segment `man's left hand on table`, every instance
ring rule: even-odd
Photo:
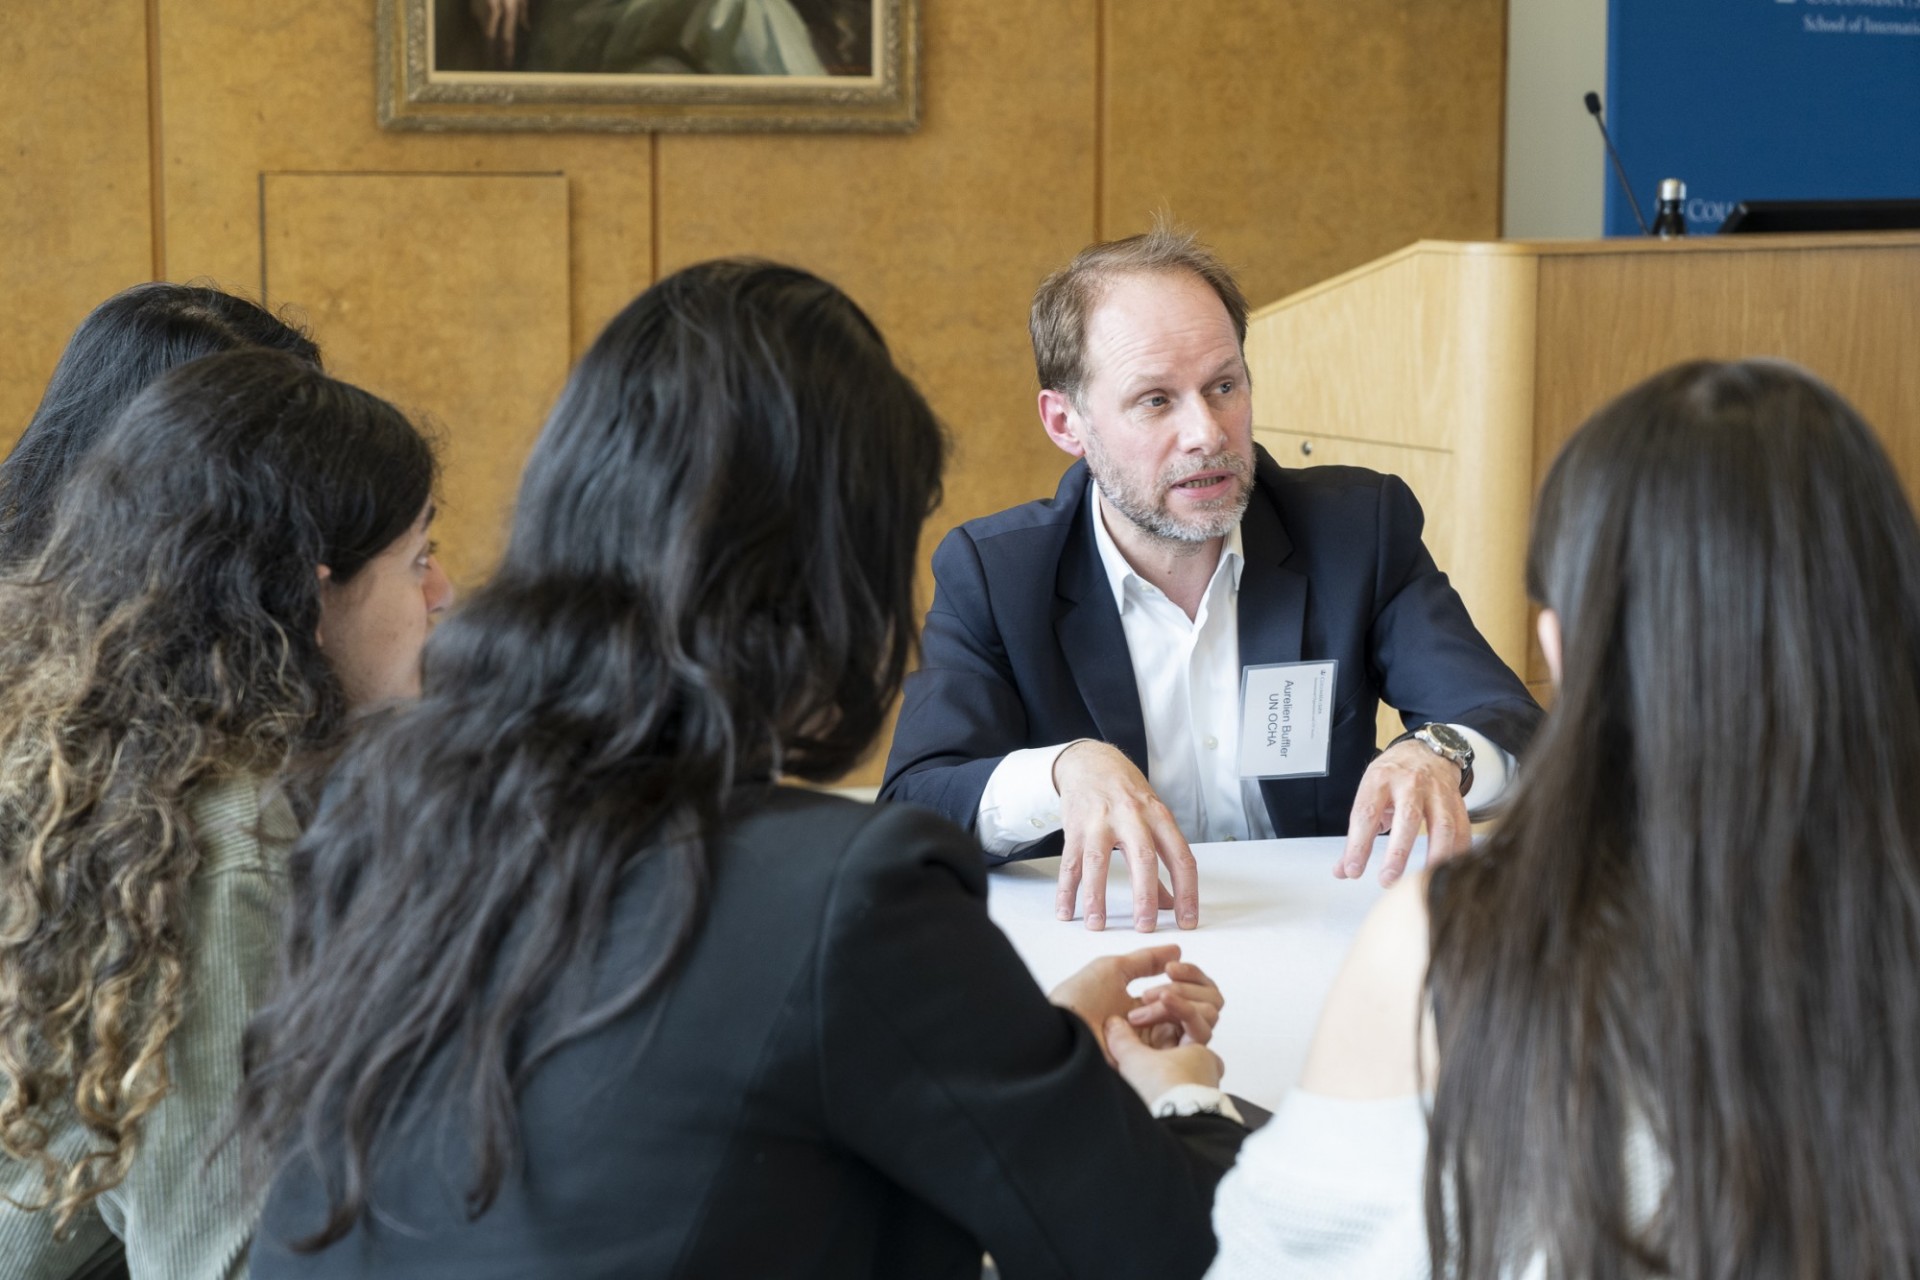
[[[1377,835],[1389,834],[1380,871],[1381,883],[1390,885],[1403,874],[1415,840],[1424,827],[1428,835],[1428,857],[1434,862],[1463,851],[1472,845],[1471,823],[1461,789],[1461,768],[1417,741],[1402,741],[1378,755],[1362,776],[1351,813],[1347,843],[1334,870],[1335,878],[1358,879],[1364,874]]]

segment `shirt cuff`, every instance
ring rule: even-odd
[[[1071,742],[1052,746],[1018,750],[1005,755],[988,778],[977,809],[976,836],[987,853],[1005,856],[1061,828],[1060,803],[1053,779],[1053,764]]]
[[[1470,814],[1490,807],[1500,799],[1509,785],[1515,764],[1513,756],[1477,730],[1459,723],[1448,726],[1466,739],[1473,749],[1474,781],[1463,800]]]
[[[1246,1122],[1235,1106],[1230,1096],[1220,1089],[1194,1083],[1184,1083],[1172,1087],[1155,1098],[1148,1110],[1158,1119],[1199,1114],[1218,1114],[1244,1126]]]

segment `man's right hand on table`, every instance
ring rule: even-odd
[[[1060,797],[1064,840],[1055,911],[1060,921],[1072,920],[1078,897],[1088,930],[1105,929],[1107,872],[1112,851],[1118,848],[1128,861],[1133,889],[1134,929],[1143,932],[1155,931],[1159,908],[1172,905],[1179,928],[1192,929],[1198,924],[1197,864],[1171,813],[1136,766],[1117,747],[1087,739],[1068,745],[1055,760],[1053,778]],[[1167,868],[1172,886],[1170,895],[1158,878],[1161,863]]]

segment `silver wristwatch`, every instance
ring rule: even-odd
[[[1389,747],[1408,740],[1417,741],[1441,757],[1455,764],[1460,770],[1460,793],[1464,796],[1471,788],[1473,780],[1474,749],[1469,741],[1455,729],[1445,723],[1431,722],[1404,733],[1390,742]]]

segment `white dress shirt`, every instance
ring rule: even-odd
[[[1134,570],[1109,533],[1097,484],[1089,504],[1097,549],[1118,609],[1134,675],[1147,738],[1147,776],[1189,843],[1272,838],[1274,833],[1257,780],[1240,778],[1237,760],[1241,686],[1237,609],[1245,553],[1238,525],[1225,537],[1216,567],[1193,618]],[[977,836],[988,853],[1005,854],[1061,828],[1059,796],[1053,784],[1053,764],[1068,742],[1010,752],[992,772],[979,802]],[[1505,789],[1513,758],[1483,735],[1465,726],[1453,725],[1474,748],[1475,781],[1466,798],[1470,810],[1487,806]]]

